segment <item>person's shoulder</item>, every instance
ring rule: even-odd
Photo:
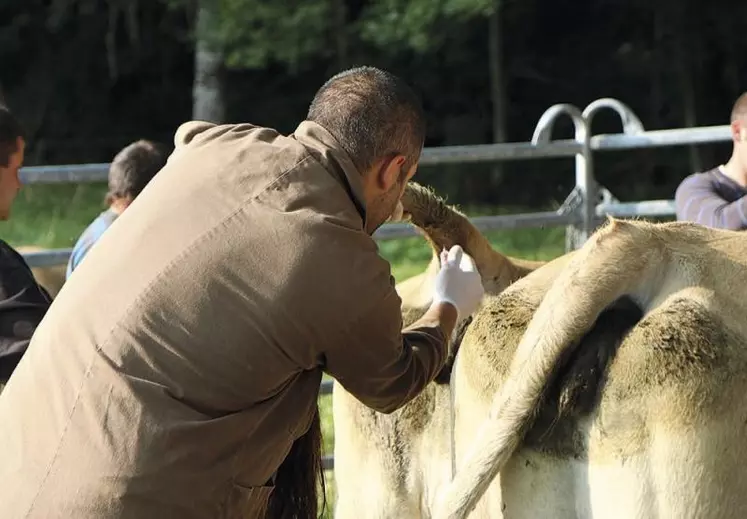
[[[687,192],[693,189],[711,188],[717,180],[717,175],[719,171],[718,167],[707,170],[693,173],[684,178],[680,183],[677,189],[677,195],[681,196]]]
[[[0,266],[3,270],[21,268],[25,270],[30,270],[30,268],[21,254],[4,240],[0,239]]]
[[[103,211],[93,220],[89,226],[93,232],[100,234],[113,224],[119,215],[115,211],[108,209]]]
[[[185,147],[197,147],[216,141],[228,141],[250,137],[256,140],[269,142],[286,137],[275,129],[249,123],[216,124],[204,121],[188,121],[178,127],[174,135],[175,151]]]
[[[20,291],[25,287],[32,285],[37,285],[30,267],[20,252],[3,240],[0,239],[0,295],[6,298],[8,293],[16,293]]]
[[[710,169],[693,173],[686,177],[681,183],[710,183],[714,182],[718,175],[720,171],[718,167]]]
[[[167,161],[171,164],[178,162],[183,166],[192,167],[195,161],[209,161],[214,165],[217,160],[226,167],[253,172],[264,171],[283,173],[300,165],[309,157],[308,151],[291,136],[285,135],[273,128],[248,123],[226,124],[216,124],[193,121],[179,126],[175,135],[175,148]]]
[[[93,220],[88,224],[79,237],[74,248],[78,248],[89,241],[94,241],[106,231],[116,219],[118,215],[113,211],[109,209],[103,211]]]

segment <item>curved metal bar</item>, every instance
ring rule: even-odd
[[[586,241],[593,231],[595,226],[595,214],[597,186],[593,174],[593,164],[589,130],[589,122],[582,112],[576,106],[566,103],[553,105],[545,111],[538,122],[532,138],[532,145],[542,144],[546,145],[550,143],[552,130],[555,122],[559,116],[566,115],[570,117],[573,123],[575,131],[575,140],[580,146],[579,152],[575,154],[576,172],[576,185],[574,189],[574,197],[578,203],[574,209],[578,222],[566,230],[566,250],[576,249]]]
[[[551,141],[551,135],[555,122],[560,115],[568,115],[572,120],[575,131],[575,140],[582,144],[588,141],[588,124],[582,112],[576,106],[566,103],[554,105],[547,109],[543,114],[537,124],[531,140],[533,145],[546,144]]]
[[[629,135],[633,135],[645,132],[643,124],[630,107],[624,103],[614,98],[602,98],[594,101],[587,106],[583,112],[583,117],[586,119],[589,131],[591,131],[592,123],[594,117],[601,109],[611,109],[619,115],[622,123],[623,133]]]

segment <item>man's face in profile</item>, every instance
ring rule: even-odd
[[[8,164],[5,166],[0,166],[0,220],[8,220],[10,216],[13,203],[21,186],[19,175],[19,171],[23,164],[25,151],[25,140],[19,137],[16,142],[15,150],[9,155]]]
[[[388,190],[379,195],[372,204],[370,202],[367,210],[366,231],[372,235],[382,225],[394,215],[397,209],[407,184],[415,174],[417,170],[417,162],[407,170],[400,169],[397,179]]]

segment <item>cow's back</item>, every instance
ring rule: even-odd
[[[747,414],[745,369],[747,346],[738,307],[726,296],[716,297],[713,292],[689,288],[672,295],[644,317],[630,301],[620,300],[609,312],[604,312],[558,372],[523,443],[488,491],[471,517],[556,517],[560,518],[609,517],[744,517],[747,513],[747,479],[742,474],[747,458],[742,442]],[[500,295],[489,299],[464,337],[455,377],[457,458],[474,442],[474,433],[485,418],[493,396],[504,381],[515,349],[554,275],[547,271],[543,276],[530,275]]]

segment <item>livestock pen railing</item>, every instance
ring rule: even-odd
[[[646,131],[639,119],[627,105],[615,99],[603,98],[590,103],[583,111],[571,104],[556,104],[544,112],[537,124],[531,142],[436,147],[424,149],[420,166],[480,163],[513,160],[570,157],[575,158],[575,186],[560,208],[554,211],[476,217],[470,219],[481,231],[546,226],[566,226],[566,250],[578,248],[589,236],[606,215],[622,217],[643,216],[663,217],[675,215],[674,200],[651,200],[621,203],[596,182],[594,175],[593,151],[626,150],[731,141],[729,125],[679,129]],[[21,169],[21,180],[24,184],[45,183],[78,183],[106,181],[109,164],[94,164],[26,167]],[[622,123],[622,133],[591,135],[591,123],[596,113],[606,109],[617,113]],[[72,249],[57,249],[38,252],[28,252],[23,255],[31,266],[52,266],[66,263]],[[375,235],[376,240],[396,239],[418,235],[413,227],[405,223],[393,223],[382,226]],[[551,136],[556,120],[562,116],[570,117],[574,127],[574,139],[553,140]],[[321,395],[332,393],[332,381],[323,381],[321,387]],[[330,455],[324,459],[325,467],[332,469],[335,462]]]

